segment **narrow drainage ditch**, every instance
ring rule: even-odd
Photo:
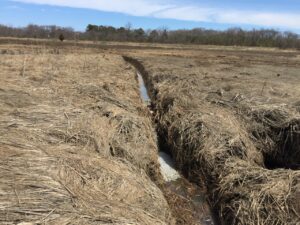
[[[176,169],[175,164],[171,156],[168,152],[164,145],[159,144],[159,162],[161,171],[164,181],[164,190],[165,194],[167,193],[166,197],[173,212],[177,218],[177,224],[188,224],[215,225],[216,223],[212,214],[209,206],[206,199],[206,191],[198,186],[190,182],[181,175]],[[142,75],[137,68],[137,76],[140,90],[140,94],[142,99],[144,103],[149,109],[152,115],[153,113],[150,107],[152,107],[150,98]]]

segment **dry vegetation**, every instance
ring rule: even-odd
[[[155,108],[160,137],[164,137],[179,167],[189,179],[199,183],[206,182],[212,207],[216,209],[221,224],[247,224],[251,225],[266,224],[279,224],[294,225],[300,223],[300,112],[299,108],[300,90],[300,67],[299,52],[295,51],[285,52],[281,51],[252,49],[248,50],[239,48],[235,50],[226,48],[214,49],[204,49],[176,51],[153,52],[131,54],[131,58],[126,58],[142,71],[151,93]]]
[[[173,220],[167,203],[162,193],[152,180],[159,181],[160,177],[157,161],[156,137],[145,109],[140,99],[134,70],[117,55],[80,48],[71,48],[55,49],[44,47],[1,45],[0,74],[1,79],[0,94],[0,110],[1,116],[0,133],[0,224],[21,224],[27,222],[33,224],[172,224]]]
[[[282,51],[275,49],[153,44],[72,42],[58,43],[54,41],[6,39],[2,38],[0,42],[0,200],[0,224],[111,224],[199,224],[192,218],[195,212],[189,211],[190,199],[181,200],[163,185],[157,161],[157,140],[149,112],[141,102],[134,68],[123,60],[122,55],[131,56],[128,60],[142,72],[151,97],[157,131],[174,157],[177,166],[188,179],[208,189],[208,199],[221,224],[274,225],[295,225],[300,223],[300,76],[300,53],[296,51]]]

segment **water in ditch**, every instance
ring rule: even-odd
[[[200,225],[215,225],[210,208],[206,200],[206,196],[205,191],[200,188],[196,185],[189,182],[176,170],[175,164],[172,158],[164,149],[160,149],[159,156],[159,162],[161,170],[161,173],[164,179],[165,186],[170,193],[176,197],[173,198],[178,198],[183,200],[184,207],[188,207],[185,209],[190,212],[194,220]],[[140,94],[143,101],[150,108],[150,98],[147,91],[142,75],[137,71],[138,83],[139,81]]]

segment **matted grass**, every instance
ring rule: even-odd
[[[5,46],[0,47],[11,50],[0,55],[0,116],[0,224],[7,224],[96,224],[174,224],[174,220],[163,194],[153,181],[159,182],[160,176],[157,155],[156,137],[149,119],[140,99],[134,71],[120,56],[81,48],[51,48],[39,46]]]
[[[257,53],[242,51],[217,51],[183,52],[178,51],[175,55],[159,52],[154,56],[139,52],[130,55],[139,59],[125,58],[132,63],[142,72],[151,93],[160,135],[168,145],[178,166],[190,180],[197,182],[206,182],[212,207],[218,211],[221,224],[247,224],[251,225],[266,224],[276,224],[295,225],[300,222],[299,191],[300,176],[299,165],[300,161],[299,154],[299,126],[300,116],[298,106],[300,94],[299,60],[292,55],[280,51],[273,54],[269,51]],[[258,59],[258,54],[264,58]]]

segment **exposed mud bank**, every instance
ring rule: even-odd
[[[164,144],[172,154],[178,169],[184,173],[188,179],[200,184],[204,183],[208,189],[210,204],[217,213],[221,224],[247,224],[251,225],[264,224],[275,224],[294,225],[300,223],[299,190],[300,175],[296,165],[296,170],[275,169],[279,167],[292,169],[292,163],[298,164],[299,139],[298,126],[291,124],[278,127],[276,131],[262,122],[256,122],[259,126],[252,129],[252,124],[256,118],[250,109],[251,118],[248,122],[243,116],[248,115],[248,111],[236,110],[232,106],[226,107],[209,102],[197,93],[194,77],[181,78],[171,74],[150,74],[145,68],[141,61],[128,57],[123,58],[134,65],[142,74],[149,93],[154,111],[158,134]],[[264,110],[259,120],[270,121]],[[262,125],[264,130],[258,135],[253,135]],[[267,132],[269,127],[271,132]]]

